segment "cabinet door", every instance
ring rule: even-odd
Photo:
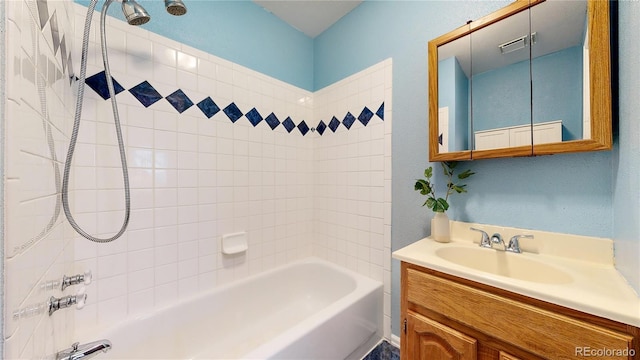
[[[421,360],[476,360],[477,356],[477,341],[474,339],[458,331],[437,322],[415,313],[409,313],[407,316],[407,345],[404,349],[408,352],[402,359]]]

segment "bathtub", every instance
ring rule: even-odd
[[[106,359],[359,359],[382,338],[383,284],[320,259],[307,258],[216,289],[175,305],[121,324],[102,335],[113,343],[112,350],[98,358]]]

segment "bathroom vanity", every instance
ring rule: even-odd
[[[452,229],[453,243],[441,244],[427,238],[394,252],[393,256],[401,261],[401,356],[402,360],[425,359],[576,359],[589,357],[600,359],[637,359],[640,353],[640,300],[613,267],[613,261],[607,240],[532,231],[534,238],[522,243],[523,252],[519,254],[505,252],[498,249],[483,248],[468,239],[479,240],[477,234],[467,230],[467,224],[454,222]],[[524,230],[474,225],[486,229],[488,233],[502,231],[506,239]],[[578,241],[582,244],[571,257],[567,256]]]

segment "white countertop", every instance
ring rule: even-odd
[[[515,279],[473,269],[445,260],[436,254],[437,250],[446,247],[469,247],[478,248],[478,244],[468,241],[455,241],[448,243],[439,243],[429,238],[425,238],[394,252],[393,258],[410,263],[495,287],[612,320],[640,327],[640,299],[611,263],[570,259],[566,257],[538,253],[524,252],[520,254],[507,254],[511,256],[521,256],[561,269],[572,277],[572,281],[564,284],[548,284]],[[481,249],[488,251],[499,251],[492,249]]]

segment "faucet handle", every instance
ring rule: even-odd
[[[481,233],[482,234],[482,238],[480,244],[481,247],[486,247],[490,248],[491,246],[491,242],[488,233],[483,230],[472,227],[470,227],[470,230],[476,231]]]
[[[526,234],[528,235],[516,235],[512,237],[511,238],[507,246],[506,251],[508,251],[516,253],[520,253],[522,252],[519,245],[519,239],[522,238],[534,238],[534,236],[532,235]]]
[[[69,286],[84,283],[84,285],[89,285],[92,281],[92,274],[91,270],[86,270],[83,274],[79,274],[72,276],[63,276],[62,284],[61,287],[63,291]]]

